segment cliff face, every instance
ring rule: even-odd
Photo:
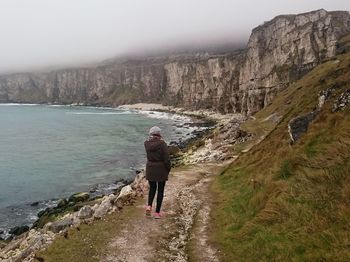
[[[238,89],[239,71],[242,59],[242,54],[235,55],[209,58],[203,61],[191,62],[177,62],[167,63],[165,66],[166,84],[165,101],[169,103],[174,102],[178,105],[193,109],[204,108],[212,108],[222,112],[233,112],[240,111],[240,100],[238,96]]]
[[[114,61],[102,66],[91,68],[59,70],[46,73],[25,73],[0,76],[0,102],[62,103],[78,103],[98,105],[116,105],[125,103],[144,102],[155,102],[195,109],[204,108],[209,108],[222,112],[238,112],[251,114],[261,109],[268,104],[278,91],[297,79],[325,59],[335,55],[339,39],[350,32],[350,16],[348,12],[328,12],[324,10],[319,10],[313,12],[297,15],[279,16],[253,30],[246,50],[232,54],[216,56],[202,55],[171,57],[147,58],[142,60]]]
[[[283,88],[291,82],[298,79],[325,59],[335,55],[337,43],[340,38],[350,32],[350,17],[348,12],[328,12],[324,10],[319,10],[309,13],[294,15],[289,15],[279,16],[268,22],[254,29],[249,40],[248,44],[246,57],[241,69],[239,82],[240,88],[244,93],[242,100],[244,107],[242,110],[250,113],[255,112],[268,104],[275,95],[277,91]]]

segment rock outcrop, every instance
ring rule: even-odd
[[[313,12],[296,15],[281,15],[268,22],[254,29],[248,43],[247,53],[240,74],[240,89],[244,94],[242,100],[242,111],[250,113],[254,113],[268,104],[275,95],[277,91],[284,88],[291,82],[295,81],[326,59],[336,55],[338,41],[345,35],[350,33],[350,17],[348,12],[328,12],[322,9]]]
[[[25,73],[0,76],[0,102],[45,103],[103,105],[114,106],[127,103],[146,102],[153,102],[184,107],[190,109],[211,109],[224,113],[234,113],[253,114],[267,105],[279,90],[283,89],[291,82],[295,81],[318,64],[337,53],[338,43],[342,36],[350,33],[350,13],[343,11],[329,12],[322,10],[296,15],[285,15],[279,16],[253,30],[246,49],[229,54],[221,55],[200,54],[188,56],[152,57],[142,59],[116,60],[111,60],[103,65],[89,68],[59,70],[46,73]]]
[[[314,120],[317,115],[317,111],[313,111],[307,114],[308,115],[301,116],[291,119],[288,125],[288,132],[290,136],[291,140],[291,144],[295,143],[303,134],[307,132],[309,124]]]

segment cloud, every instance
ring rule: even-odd
[[[114,56],[136,51],[163,49],[167,47],[173,48],[177,46],[202,46],[223,43],[236,43],[245,42],[249,36],[251,29],[261,23],[283,13],[295,13],[308,11],[321,8],[332,10],[338,9],[349,10],[350,4],[349,0],[288,0],[282,1],[272,0],[268,1],[256,0],[123,0],[0,0],[0,7],[0,72],[28,70],[50,66],[62,66],[79,65],[103,60]]]

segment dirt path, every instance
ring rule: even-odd
[[[137,215],[129,220],[122,228],[119,235],[112,239],[107,246],[108,253],[101,261],[126,261],[131,262],[154,261],[188,261],[191,256],[191,260],[200,261],[217,261],[216,256],[216,251],[208,244],[207,225],[209,220],[210,204],[207,198],[207,194],[208,186],[212,178],[212,172],[213,166],[205,165],[207,166],[194,166],[175,171],[171,175],[166,187],[163,211],[165,216],[160,220],[144,217],[144,204],[140,204],[134,208],[138,208]]]

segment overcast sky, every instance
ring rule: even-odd
[[[0,0],[0,72],[38,69],[48,66],[77,65],[92,62],[99,61],[136,50],[156,50],[164,47],[190,44],[196,46],[206,43],[225,42],[246,42],[252,28],[280,14],[298,13],[323,8],[330,10],[350,10],[350,0]]]

